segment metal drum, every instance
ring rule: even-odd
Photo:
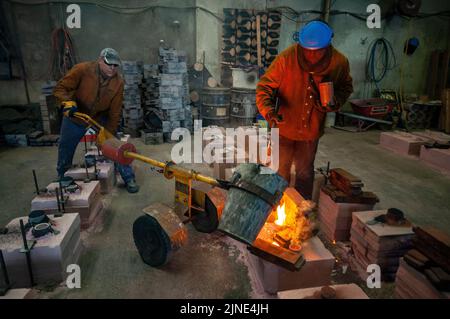
[[[201,118],[203,122],[203,126],[213,125],[226,126],[229,121],[230,97],[230,88],[211,88],[207,87],[202,90]]]
[[[257,113],[256,100],[256,90],[252,89],[238,88],[231,88],[231,104],[230,109],[231,123],[233,127],[253,125]]]

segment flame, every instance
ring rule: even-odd
[[[272,245],[274,245],[280,247],[280,246],[277,242],[273,241],[272,240]]]
[[[285,222],[286,218],[285,203],[282,203],[284,204],[278,206],[277,209],[277,218],[275,222],[276,225],[282,226]]]

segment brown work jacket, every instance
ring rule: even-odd
[[[261,78],[256,88],[256,102],[260,113],[267,119],[268,112],[275,107],[274,98],[276,90],[278,90],[279,110],[283,120],[278,126],[280,135],[293,140],[316,140],[322,136],[327,112],[335,112],[343,105],[353,91],[352,81],[347,58],[331,46],[331,59],[328,65],[324,70],[312,75],[316,87],[311,86],[309,74],[300,66],[299,55],[301,48],[299,44],[294,44],[279,54]],[[334,84],[335,108],[325,108],[321,107],[317,88],[322,81],[326,82],[330,81]]]
[[[54,89],[54,95],[60,102],[71,100],[77,101],[78,111],[87,114],[96,120],[102,122],[106,119],[105,128],[112,133],[115,134],[121,118],[124,84],[122,77],[118,74],[111,78],[103,81],[97,61],[80,63],[76,65],[59,81]],[[71,119],[74,121],[80,123],[79,119]]]

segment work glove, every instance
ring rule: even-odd
[[[77,105],[75,101],[64,101],[61,103],[62,107],[61,108],[64,116],[68,117],[72,117],[77,110],[78,110]]]
[[[270,128],[274,128],[278,126],[279,124],[283,122],[283,119],[281,115],[280,114],[276,114],[274,110],[272,110],[268,112],[266,116],[266,119],[269,124]]]

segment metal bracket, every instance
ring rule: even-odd
[[[270,205],[273,206],[277,205],[281,197],[279,191],[278,191],[274,194],[272,194],[259,186],[255,184],[253,184],[243,180],[238,180],[237,182],[230,184],[230,187],[237,188],[243,190],[256,196],[260,198],[266,202]]]

